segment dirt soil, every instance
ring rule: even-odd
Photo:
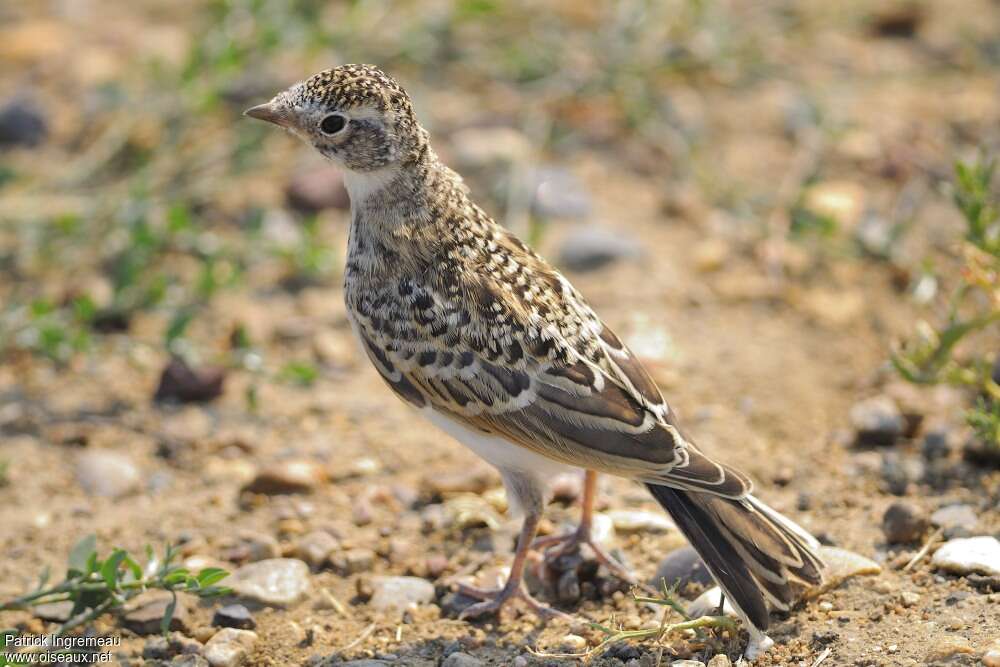
[[[774,648],[758,665],[851,665],[979,664],[979,656],[1000,634],[1000,598],[990,587],[932,570],[928,559],[901,569],[921,545],[887,546],[880,522],[887,506],[900,499],[885,478],[894,456],[920,461],[920,442],[929,425],[942,423],[959,432],[965,397],[949,390],[917,390],[900,384],[887,364],[892,343],[928,314],[909,297],[908,282],[927,255],[946,268],[961,227],[940,187],[954,156],[1000,128],[1000,93],[993,73],[964,65],[960,14],[980,17],[975,24],[1000,25],[1000,5],[991,2],[928,3],[916,38],[874,37],[861,9],[824,30],[825,12],[814,10],[805,35],[772,37],[794,74],[735,87],[724,82],[690,87],[677,95],[677,112],[702,135],[700,167],[687,171],[676,156],[594,139],[552,156],[591,199],[589,222],[553,221],[537,245],[554,259],[584,225],[597,224],[641,245],[642,251],[595,269],[566,272],[605,320],[643,357],[694,439],[710,454],[752,475],[759,496],[825,541],[881,562],[882,573],[852,579],[773,619]],[[295,665],[372,657],[403,665],[436,665],[457,646],[490,665],[583,663],[532,654],[564,651],[571,630],[596,645],[602,633],[509,611],[501,622],[461,623],[448,608],[446,580],[453,575],[482,573],[508,563],[517,521],[503,515],[499,481],[463,448],[419,419],[389,393],[351,339],[338,278],[296,289],[280,288],[281,268],[264,258],[239,287],[216,294],[189,333],[211,360],[241,323],[269,362],[310,358],[322,371],[309,386],[232,368],[221,397],[211,402],[175,406],[151,401],[168,355],[158,342],[168,316],[156,309],[136,313],[127,332],[98,337],[92,349],[61,365],[28,353],[8,354],[0,367],[0,456],[9,461],[8,483],[0,487],[0,600],[28,591],[45,565],[60,573],[71,545],[93,531],[103,548],[182,543],[182,556],[235,569],[248,555],[238,548],[242,534],[274,537],[281,555],[295,556],[302,536],[322,530],[337,538],[337,552],[371,549],[375,559],[351,575],[331,563],[313,569],[307,599],[289,608],[252,607],[260,637],[245,665]],[[842,251],[857,219],[844,224],[831,241],[769,243],[758,238],[762,223],[797,197],[809,161],[821,162],[819,180],[847,199],[834,206],[869,208],[889,217],[916,190],[901,258],[891,262]],[[1000,534],[1000,473],[967,463],[953,450],[933,485],[919,478],[897,493],[927,512],[960,502],[976,509],[979,534]],[[267,136],[271,157],[242,175],[226,196],[280,208],[289,173],[317,163],[291,137]],[[852,404],[885,393],[921,415],[923,424],[889,450],[854,446],[849,416]],[[78,481],[77,462],[84,452],[100,448],[126,455],[139,470],[137,490],[115,499],[87,495]],[[416,575],[439,585],[435,601],[399,617],[372,610],[364,591],[378,575]],[[660,615],[597,579],[567,611],[590,622],[644,625]],[[808,81],[821,107],[846,129],[811,149],[786,130],[800,80]],[[324,477],[304,493],[277,495],[242,490],[262,469],[300,459],[316,464]],[[650,578],[664,555],[684,544],[677,533],[620,533],[614,545],[642,578]],[[461,152],[451,141],[460,128],[439,90],[412,79],[442,152],[453,159]],[[744,636],[705,644],[686,636],[666,637],[664,659],[739,656]],[[607,476],[601,480],[600,509],[659,509],[639,486]],[[592,657],[592,665],[652,664],[658,647],[650,641]],[[123,635],[120,664],[142,665],[143,638],[105,616],[95,630]],[[322,235],[339,259],[345,250],[347,212],[331,208],[320,215]],[[53,144],[13,158],[18,169],[71,152],[57,123]],[[36,94],[55,107],[68,73],[43,68]],[[54,627],[25,612],[0,613],[0,626],[43,632]],[[573,502],[553,501],[544,530],[571,525],[579,510]],[[200,636],[221,601],[198,603],[186,634]],[[455,516],[456,502],[501,519],[495,528]],[[53,270],[46,292],[65,291],[75,278]],[[725,203],[743,197],[765,202],[748,211]],[[472,176],[470,186],[486,200],[491,184]],[[0,43],[30,22],[0,27]],[[769,272],[768,252],[778,247],[780,272]],[[143,45],[119,43],[110,52],[120,55]],[[56,63],[71,56],[57,49],[43,56]],[[448,483],[473,494],[448,497]],[[247,406],[250,386],[256,391],[255,412]]]

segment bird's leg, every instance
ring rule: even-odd
[[[607,550],[592,538],[592,529],[597,483],[597,472],[588,469],[585,473],[583,490],[581,520],[576,530],[567,534],[542,537],[533,543],[532,548],[545,550],[545,561],[550,563],[562,556],[579,549],[580,544],[588,545],[598,561],[603,565],[615,576],[631,585],[639,585],[638,581],[632,573],[607,552]]]
[[[458,584],[458,591],[468,596],[485,600],[466,608],[460,613],[459,618],[463,619],[491,614],[497,614],[508,601],[517,598],[521,599],[539,616],[549,619],[559,617],[573,619],[569,615],[540,603],[529,594],[524,585],[523,578],[527,556],[536,533],[541,514],[539,510],[529,510],[526,514],[522,527],[510,573],[504,586],[498,590],[485,590],[462,584]]]

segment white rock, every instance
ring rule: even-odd
[[[597,513],[593,515],[591,529],[591,536],[594,541],[600,545],[609,548],[613,547],[616,536],[616,533],[613,521],[607,514]]]
[[[76,478],[86,493],[90,495],[113,498],[118,498],[138,490],[142,481],[139,470],[128,456],[113,451],[96,449],[83,452],[78,459],[76,467]]]
[[[402,576],[392,577],[375,577],[372,582],[374,592],[370,602],[373,608],[382,611],[396,610],[400,613],[423,604],[433,601],[436,589],[432,583],[419,577]]]
[[[940,508],[931,515],[930,520],[933,525],[945,529],[963,529],[971,531],[977,527],[978,522],[978,518],[973,507],[969,505],[961,504],[956,504]]]
[[[258,635],[253,631],[230,628],[225,628],[216,633],[206,644],[203,652],[204,656],[212,667],[236,667],[242,664],[247,655],[258,639]]]
[[[705,663],[695,660],[688,660],[680,660],[674,661],[670,663],[671,667],[705,667]]]
[[[990,536],[981,536],[977,537],[953,539],[949,541],[936,551],[931,562],[937,568],[960,574],[966,574],[976,572],[992,576],[1000,576],[1000,541]]]
[[[255,600],[268,605],[284,607],[299,601],[304,596],[310,585],[309,566],[301,560],[282,558],[264,560],[246,565],[238,569],[225,582],[239,596]]]
[[[688,605],[687,613],[690,617],[695,618],[714,615],[717,613],[722,592],[718,585],[705,591],[697,598]],[[732,606],[727,595],[723,609],[724,616],[738,617],[736,610]]]
[[[824,572],[828,586],[834,586],[847,579],[854,576],[880,574],[881,566],[873,560],[846,550],[834,547],[820,546],[819,555],[826,564]]]
[[[645,532],[662,533],[677,530],[676,526],[664,513],[641,510],[611,510],[606,513],[611,519],[616,531],[624,533]]]

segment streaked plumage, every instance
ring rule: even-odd
[[[707,457],[683,433],[653,380],[619,338],[605,325],[563,275],[473,203],[461,178],[438,160],[414,116],[409,99],[396,82],[372,66],[347,65],[324,72],[280,94],[257,115],[286,126],[343,167],[352,200],[352,220],[344,291],[353,327],[375,368],[394,392],[499,468],[512,498],[531,516],[539,513],[551,471],[567,466],[618,475],[642,482],[675,519],[720,584],[754,627],[767,628],[767,607],[786,609],[793,599],[792,582],[819,583],[821,566],[811,536],[755,499],[747,476]],[[351,120],[341,136],[326,137],[315,126],[328,113],[344,114]]]

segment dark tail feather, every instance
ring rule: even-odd
[[[795,600],[795,592],[790,584],[794,581],[817,585],[822,581],[822,562],[816,554],[817,542],[803,530],[752,496],[736,500],[699,492],[692,492],[647,483],[647,488],[670,515],[705,563],[721,588],[734,605],[751,624],[762,631],[768,627],[769,619],[768,605],[778,609],[788,609]]]

